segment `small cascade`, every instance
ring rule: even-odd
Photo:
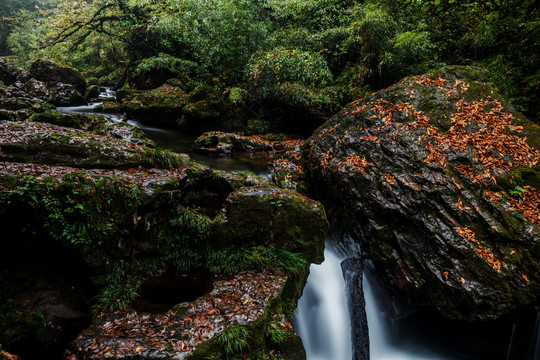
[[[310,274],[302,297],[299,302],[296,317],[297,331],[302,339],[308,360],[350,360],[352,356],[351,329],[346,298],[346,288],[341,267],[342,258],[327,245],[325,252],[325,261],[320,265],[311,265]]]
[[[116,96],[116,91],[115,91],[110,88],[104,88],[104,91],[100,92],[99,97],[102,98],[115,98]]]

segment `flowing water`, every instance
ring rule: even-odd
[[[296,319],[298,332],[303,341],[308,360],[351,359],[351,351],[352,347],[349,314],[346,299],[346,288],[342,273],[341,264],[343,258],[334,250],[327,246],[325,250],[325,261],[320,265],[311,265],[309,278],[302,297],[299,301]]]
[[[196,136],[183,132],[178,129],[168,129],[153,127],[149,125],[133,119],[126,119],[125,114],[118,114],[96,113],[95,108],[102,102],[98,100],[83,106],[67,107],[58,107],[59,110],[66,113],[78,113],[102,115],[110,118],[115,121],[119,122],[124,121],[143,130],[148,138],[152,140],[159,146],[180,153],[188,154],[192,160],[206,165],[215,169],[231,171],[238,170],[248,170],[256,174],[269,178],[268,163],[274,158],[274,154],[262,153],[235,153],[228,155],[207,155],[196,153],[192,149]],[[100,94],[100,98],[115,97],[115,92],[109,89],[107,89]]]

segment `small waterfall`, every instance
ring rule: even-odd
[[[350,360],[352,356],[351,329],[346,297],[346,288],[341,267],[342,258],[327,245],[325,252],[325,261],[320,265],[311,265],[310,274],[302,297],[299,302],[296,317],[297,330],[304,343],[308,360]]]
[[[428,348],[429,344],[418,341],[402,341],[406,334],[400,334],[393,330],[392,322],[379,306],[387,294],[379,289],[374,275],[367,271],[362,275],[362,260],[358,258],[360,251],[343,244],[335,246],[329,238],[325,251],[325,261],[320,265],[312,265],[303,296],[299,301],[296,316],[297,331],[302,339],[308,360],[358,360],[366,358],[369,352],[369,360],[454,360],[458,358],[438,351]],[[347,298],[354,295],[364,297],[365,302]],[[365,307],[366,310],[353,308],[350,316],[348,307]],[[351,318],[355,328],[351,330]],[[367,317],[368,328],[364,325]],[[365,342],[369,337],[369,343]]]

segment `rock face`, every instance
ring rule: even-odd
[[[444,316],[454,319],[493,319],[522,306],[539,302],[540,291],[540,214],[538,206],[540,195],[539,141],[540,127],[528,122],[500,97],[489,81],[486,70],[469,67],[447,67],[432,75],[408,78],[365,99],[354,102],[318,129],[306,143],[303,153],[303,163],[313,181],[314,188],[327,204],[344,215],[341,220],[359,240],[385,278],[397,288],[417,294],[423,300],[436,306]]]
[[[6,85],[10,85],[17,81],[17,77],[22,73],[22,71],[10,65],[6,62],[5,58],[0,58],[0,81],[1,81]]]
[[[34,112],[43,112],[39,109],[45,103],[53,104],[57,106],[76,106],[86,104],[84,96],[86,89],[86,82],[82,76],[77,70],[57,64],[48,60],[38,60],[32,64],[31,73],[27,72],[7,64],[4,59],[0,57],[0,80],[6,85],[0,87],[0,115],[3,119],[18,120],[25,119]]]
[[[53,61],[44,59],[40,59],[31,64],[30,73],[31,77],[44,82],[50,85],[55,85],[58,83],[68,84],[73,86],[80,94],[85,94],[86,90],[86,81],[82,75],[76,70],[68,66],[59,64]]]

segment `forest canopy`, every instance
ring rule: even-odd
[[[125,69],[130,75],[132,87],[141,78],[154,76],[179,78],[192,88],[204,88],[202,97],[212,97],[227,117],[276,117],[275,108],[284,106],[296,113],[330,115],[348,102],[390,85],[406,76],[427,72],[448,64],[481,66],[489,69],[494,83],[514,106],[538,122],[540,73],[538,68],[540,49],[540,21],[534,0],[455,1],[451,0],[364,1],[342,0],[93,0],[83,1],[53,0],[5,0],[0,9],[0,56],[8,56],[16,65],[28,66],[33,60],[44,57],[63,62],[80,70],[92,81],[103,85],[115,84]]]

